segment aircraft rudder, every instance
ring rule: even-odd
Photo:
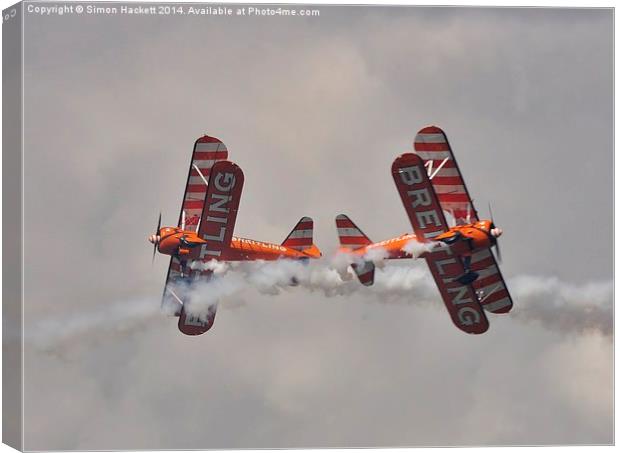
[[[286,238],[281,245],[307,254],[310,256],[316,255],[321,256],[319,249],[313,244],[313,219],[304,215],[298,222]]]
[[[354,250],[372,244],[372,242],[355,224],[346,214],[339,214],[336,218],[336,228],[337,226],[339,240],[342,247],[347,249]]]

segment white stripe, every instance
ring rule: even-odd
[[[222,152],[227,151],[226,146],[221,142],[208,142],[206,143],[197,143],[196,146],[196,151],[205,152],[216,152],[214,151]]]
[[[461,176],[457,169],[455,168],[449,168],[443,167],[435,177],[457,177]],[[430,163],[430,159],[426,161]]]
[[[438,184],[434,183],[433,186],[434,189],[437,194],[454,194],[465,193],[465,189],[463,185],[448,185]]]
[[[429,238],[433,238],[445,232],[444,230],[440,230],[431,232],[428,232],[423,230],[422,229],[424,238],[429,239]]]
[[[209,159],[194,159],[192,163],[192,164],[197,166],[198,167],[202,170],[209,169],[213,167],[213,165],[219,160]]]
[[[449,151],[416,151],[416,155],[417,153],[424,161],[433,160],[437,160],[442,161],[446,158],[451,158],[453,154]]]
[[[424,133],[416,135],[415,140],[416,143],[445,143],[446,141],[445,136],[440,133]]]
[[[511,301],[509,297],[505,297],[495,302],[487,304],[483,304],[483,308],[488,311],[493,312],[497,311],[498,310],[511,305]]]
[[[189,184],[195,185],[199,184],[203,184],[204,182],[200,176],[190,176],[189,180]]]
[[[199,217],[201,215],[202,211],[201,209],[185,209],[186,213],[186,223],[190,220],[197,216]],[[191,200],[194,201],[196,200]]]
[[[483,260],[489,257],[491,253],[489,248],[481,251],[477,252],[472,255],[472,263],[478,262]]]
[[[359,230],[354,228],[338,228],[338,233],[339,237],[347,236],[348,237],[364,237],[363,233]]]
[[[309,230],[295,230],[288,236],[287,241],[288,239],[299,238],[312,238],[313,234],[313,230],[311,229],[307,229]]]
[[[203,201],[206,195],[206,192],[189,192],[189,190],[186,194],[186,199],[196,201]]]

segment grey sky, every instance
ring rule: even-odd
[[[236,234],[279,243],[303,214],[315,219],[315,241],[328,257],[338,246],[333,217],[344,211],[373,239],[382,240],[411,230],[388,170],[394,157],[410,149],[416,131],[433,123],[445,129],[480,213],[486,217],[488,201],[503,229],[503,273],[509,280],[526,275],[583,290],[585,305],[592,286],[609,284],[612,278],[612,10],[320,7],[320,18],[260,18],[83,16],[41,17],[26,14],[25,76],[26,272],[26,334],[33,334],[46,319],[71,321],[116,305],[158,305],[168,260],[159,257],[151,268],[148,236],[161,209],[166,223],[176,222],[192,144],[204,132],[221,138],[246,175]],[[612,345],[609,336],[552,329],[518,319],[519,299],[515,297],[515,316],[492,317],[490,332],[478,338],[466,336],[453,327],[439,299],[421,306],[404,297],[387,304],[374,292],[330,298],[301,289],[270,297],[249,289],[222,304],[213,332],[196,339],[180,336],[172,319],[151,315],[123,330],[102,324],[51,347],[27,346],[25,359],[26,445],[28,449],[193,448],[612,443]]]

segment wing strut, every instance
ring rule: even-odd
[[[203,180],[204,184],[208,186],[208,182],[207,180],[202,173],[198,167],[194,164],[192,164],[194,168],[197,172],[201,178]]]

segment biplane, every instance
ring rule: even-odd
[[[304,260],[321,257],[321,252],[313,243],[313,219],[304,216],[280,245],[233,236],[234,227],[245,177],[240,167],[229,160],[226,146],[219,139],[205,135],[195,142],[179,218],[177,226],[161,226],[161,213],[155,232],[147,238],[153,245],[153,260],[156,252],[171,256],[163,296],[162,305],[179,317],[178,329],[186,335],[199,335],[209,330],[214,323],[217,305],[209,305],[207,313],[193,313],[187,308],[191,302],[197,284],[207,281],[213,276],[213,263],[220,261],[242,261],[287,259]]]
[[[406,153],[396,158],[391,167],[392,175],[406,212],[414,231],[385,241],[374,243],[345,215],[341,214],[335,218],[342,252],[350,256],[350,264],[361,283],[368,286],[374,283],[375,265],[385,259],[403,259],[423,257],[427,262],[445,305],[455,325],[466,333],[479,334],[485,332],[489,326],[485,311],[499,314],[509,312],[513,306],[511,298],[491,248],[495,248],[498,260],[501,259],[498,241],[503,232],[494,223],[493,219],[480,219],[464,182],[446,135],[438,126],[428,126],[419,131],[414,141],[414,153]]]

